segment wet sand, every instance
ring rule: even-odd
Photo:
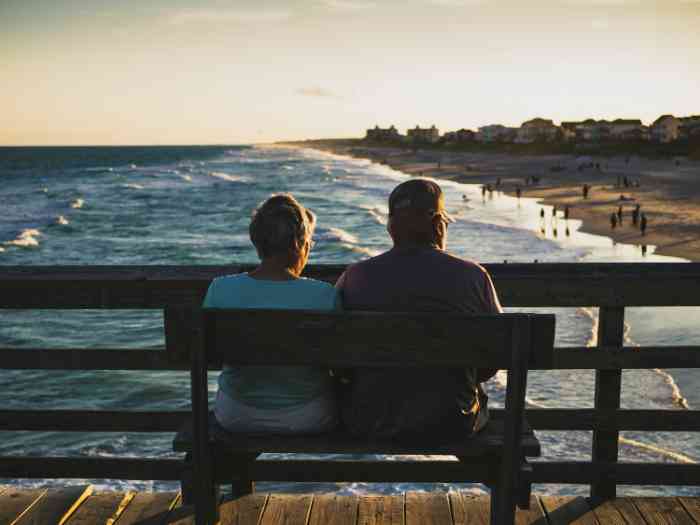
[[[685,159],[657,160],[634,157],[578,157],[566,155],[536,156],[519,156],[489,153],[471,153],[431,151],[412,151],[394,148],[370,148],[329,145],[319,141],[304,144],[309,147],[384,163],[407,174],[451,179],[459,182],[484,185],[489,184],[496,190],[515,196],[516,188],[520,187],[522,196],[540,199],[542,203],[555,206],[561,210],[569,206],[569,218],[581,220],[583,224],[581,231],[610,237],[620,243],[657,246],[655,253],[700,261],[700,163]],[[638,226],[632,226],[632,211],[638,203],[647,218],[647,233],[643,236]],[[623,209],[622,225],[612,229],[610,222],[611,213],[618,211],[620,205]],[[585,183],[590,186],[588,199],[582,197],[582,188]],[[534,176],[540,178],[537,184],[526,184],[526,178]],[[625,176],[633,186],[624,188]],[[593,163],[592,167],[580,167]]]

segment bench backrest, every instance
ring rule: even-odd
[[[511,369],[514,349],[529,353],[524,364],[527,368],[551,365],[554,339],[554,316],[547,314],[507,314],[474,316],[452,313],[325,312],[310,311],[205,309],[203,315],[207,366],[217,366],[224,362],[240,365],[294,365],[309,364],[331,366],[386,366],[399,367],[422,366],[462,366]]]

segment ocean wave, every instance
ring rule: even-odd
[[[74,209],[78,209],[82,208],[84,204],[84,200],[81,198],[77,198],[77,199],[73,201],[70,205],[70,207]]]
[[[372,249],[367,247],[355,245],[347,243],[340,243],[340,246],[358,254],[366,255],[370,257],[374,257],[380,254],[381,250]]]
[[[181,177],[184,181],[188,182],[192,182],[193,179],[192,178],[190,175],[181,175]]]
[[[27,248],[33,248],[39,246],[39,242],[37,238],[42,235],[39,229],[29,228],[23,230],[15,240],[7,241],[3,244],[6,246],[13,246]]]
[[[216,178],[226,181],[231,182],[246,182],[249,180],[247,177],[236,175],[220,172],[209,172],[209,175]]]
[[[379,224],[385,226],[388,222],[388,213],[380,208],[379,207],[375,207],[360,205],[360,207],[365,211]]]
[[[579,311],[592,320],[592,324],[589,337],[585,345],[587,347],[593,347],[597,346],[597,340],[599,321],[599,316],[595,312],[593,308],[581,307]]]
[[[678,463],[693,464],[698,463],[693,458],[677,452],[654,445],[645,443],[621,436],[618,439],[619,443],[650,452],[651,452],[665,458],[670,459]]]
[[[346,243],[351,244],[355,244],[359,243],[359,239],[354,235],[340,228],[331,227],[327,228],[319,229],[316,236],[317,240]]]
[[[69,224],[69,223],[68,219],[64,216],[62,215],[58,215],[60,216],[57,216],[54,222],[54,224],[64,226]]]
[[[144,189],[144,186],[134,183],[128,183],[120,185],[122,188],[131,189],[136,189],[140,190]]]
[[[663,380],[669,387],[671,391],[671,398],[673,403],[683,409],[691,409],[688,400],[683,396],[679,386],[675,381],[672,375],[664,370],[656,368],[652,371],[661,376]]]

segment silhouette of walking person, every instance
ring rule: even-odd
[[[647,228],[647,220],[646,215],[642,212],[640,223],[641,235],[644,236]]]
[[[589,192],[589,188],[588,184],[584,184],[582,188],[583,199],[587,199],[588,197]]]
[[[618,220],[619,225],[622,226],[623,220],[623,210],[621,204],[618,208],[617,214]]]
[[[610,218],[611,229],[615,229],[617,225],[617,216],[615,212],[612,212]]]

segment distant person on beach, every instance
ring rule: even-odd
[[[261,261],[257,268],[247,273],[219,277],[210,284],[203,305],[208,308],[335,310],[339,305],[337,291],[325,282],[299,277],[308,260],[316,217],[289,194],[271,196],[254,212],[249,228],[250,237]],[[315,367],[236,367],[225,365],[218,379],[218,389],[214,410],[215,418],[223,428],[234,433],[305,434],[329,431],[335,427],[338,419],[334,388],[328,370]]]
[[[617,225],[617,216],[615,212],[613,212],[610,217],[610,219],[611,229],[615,229]]]
[[[647,228],[647,220],[646,216],[643,212],[641,215],[640,224],[641,235],[644,236]]]
[[[621,205],[618,208],[617,214],[618,222],[619,225],[622,226],[623,220],[623,209]]]
[[[389,220],[387,228],[393,242],[393,248],[383,254],[349,266],[336,284],[342,295],[345,310],[420,312],[459,312],[467,314],[501,313],[501,307],[489,273],[477,263],[450,255],[445,251],[448,225],[452,220],[445,210],[442,190],[435,182],[423,179],[413,179],[402,183],[393,190],[389,198]],[[341,397],[341,413],[344,423],[351,433],[367,439],[383,439],[446,436],[466,436],[482,429],[488,420],[487,398],[479,384],[495,375],[496,370],[468,368],[418,368],[393,369],[359,368],[350,371],[348,388]]]
[[[638,225],[640,210],[640,204],[637,204],[634,209],[632,213],[632,223],[633,227]]]
[[[588,197],[589,192],[589,188],[588,184],[584,184],[582,188],[582,194],[584,199],[587,199]]]
[[[545,218],[545,213],[544,208],[541,208],[540,213],[540,218],[543,219]]]
[[[569,219],[569,212],[570,210],[568,205],[566,205],[564,209],[564,219],[567,220]]]
[[[518,185],[516,188],[516,196],[519,200],[521,196],[521,189]]]

